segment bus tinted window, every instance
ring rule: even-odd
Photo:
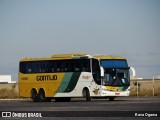
[[[29,74],[32,73],[43,73],[60,72],[89,72],[91,71],[90,66],[90,59],[79,60],[79,59],[77,60],[58,60],[50,61],[52,60],[48,61],[32,61],[24,62],[20,62],[20,72],[23,73]]]

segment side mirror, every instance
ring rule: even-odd
[[[100,67],[101,73],[101,77],[104,77],[104,68],[102,67]]]

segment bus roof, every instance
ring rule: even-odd
[[[100,59],[113,59],[126,60],[124,57],[119,56],[107,55],[95,55],[97,56],[93,56],[93,58]]]
[[[52,58],[77,58],[84,57],[88,57],[90,55],[84,54],[55,54],[57,55],[52,55]]]
[[[81,54],[78,53],[74,54],[57,54],[50,56],[52,57],[37,58],[25,58],[20,60],[23,61],[34,61],[49,60],[57,60],[72,59],[86,59],[90,58],[101,59],[120,59],[125,60],[125,58],[119,56],[105,55],[92,55],[94,56],[87,54]]]

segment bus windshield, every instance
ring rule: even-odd
[[[129,68],[127,62],[123,60],[106,60],[104,61],[105,60],[101,61],[101,64],[104,69],[103,85],[108,86],[129,86],[130,84],[129,72]]]

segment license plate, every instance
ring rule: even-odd
[[[120,93],[115,93],[115,95],[120,95]]]

